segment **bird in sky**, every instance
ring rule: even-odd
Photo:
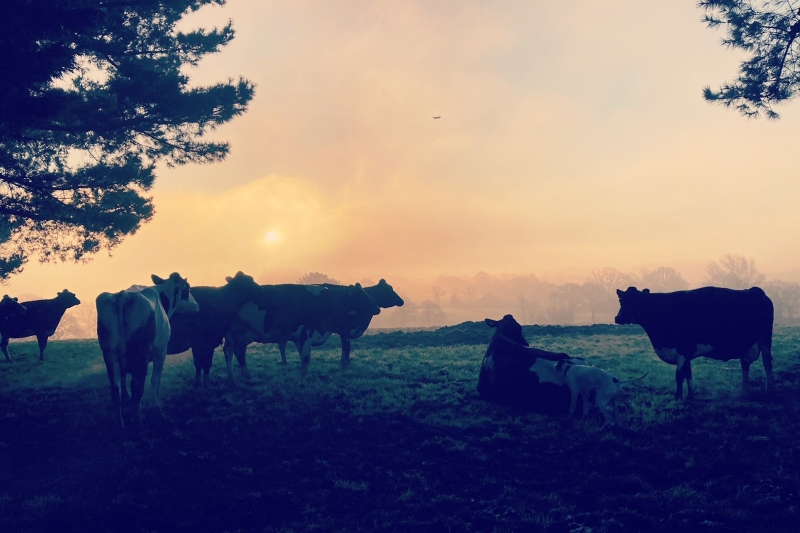
[[[440,116],[434,116],[431,118],[435,119],[439,119],[442,117]]]

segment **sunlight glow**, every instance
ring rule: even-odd
[[[279,239],[280,241],[280,236],[276,231],[272,230],[266,233],[264,237],[265,243],[266,241],[269,245],[270,244],[276,243]]]

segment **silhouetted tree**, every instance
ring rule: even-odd
[[[429,326],[436,325],[442,325],[445,320],[445,315],[441,309],[440,305],[431,300],[426,300],[419,304],[418,308],[421,314],[421,318],[424,324]]]
[[[528,319],[529,303],[524,294],[520,294],[517,301],[518,305],[519,313],[519,323],[524,324],[528,324]]]
[[[752,287],[760,283],[765,279],[765,275],[759,272],[753,259],[735,254],[726,254],[720,259],[719,263],[713,261],[707,265],[708,284],[735,289],[744,289]]]
[[[796,283],[777,280],[772,280],[760,285],[772,301],[775,309],[775,322],[796,323],[795,311],[800,303],[800,284]]]
[[[670,267],[660,267],[652,271],[643,271],[641,281],[643,288],[647,288],[654,292],[670,292],[684,290],[688,288],[689,284],[678,271]]]
[[[727,47],[741,49],[749,54],[749,58],[741,63],[738,76],[733,82],[726,83],[716,92],[705,86],[704,95],[706,100],[735,108],[745,117],[756,117],[762,112],[770,119],[780,118],[772,106],[795,96],[800,86],[800,50],[797,39],[800,32],[800,11],[796,2],[785,0],[705,0],[697,3],[705,11],[704,20],[710,28],[725,26],[726,34],[721,43]]]
[[[315,284],[321,284],[325,283],[341,285],[341,282],[322,273],[318,272],[310,272],[305,274],[298,279],[297,283],[306,285]]]
[[[231,24],[211,30],[177,31],[176,26],[185,15],[207,4],[223,4],[225,0],[122,0],[108,3],[95,0],[29,0],[4,2],[0,15],[0,196],[0,280],[20,270],[30,254],[38,255],[40,260],[82,260],[102,249],[112,249],[154,215],[152,199],[145,195],[154,183],[156,162],[172,165],[220,161],[228,154],[228,143],[200,140],[204,134],[244,112],[255,91],[253,84],[242,78],[210,86],[190,86],[185,67],[196,66],[205,55],[217,52],[235,36]]]
[[[574,324],[575,320],[575,315],[577,308],[583,301],[583,293],[581,285],[573,283],[568,283],[558,286],[550,293],[549,297],[550,305],[547,312],[550,323]]]
[[[633,275],[622,272],[612,267],[605,267],[591,272],[586,281],[600,286],[608,293],[613,295],[617,289],[626,288],[636,283],[636,279]]]
[[[431,287],[431,292],[433,296],[433,299],[438,305],[440,302],[441,297],[445,295],[447,293],[440,286],[436,285],[435,285]]]
[[[583,300],[591,311],[591,322],[596,324],[597,318],[597,314],[601,312],[607,312],[614,308],[618,305],[618,301],[614,295],[610,294],[606,288],[596,283],[588,282],[581,285]]]

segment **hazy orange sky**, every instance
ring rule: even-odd
[[[724,32],[705,28],[694,0],[542,1],[298,1],[230,0],[227,6],[206,8],[186,20],[185,27],[220,25],[233,18],[237,38],[220,53],[188,71],[193,83],[206,84],[243,75],[258,85],[248,112],[212,134],[231,143],[231,154],[224,164],[160,169],[153,193],[157,210],[154,220],[112,252],[83,265],[31,263],[4,288],[10,294],[32,293],[50,297],[66,286],[87,302],[104,290],[116,291],[177,270],[193,284],[218,284],[239,269],[265,282],[293,282],[304,272],[321,271],[348,283],[366,278],[433,278],[440,274],[532,273],[555,278],[561,273],[580,279],[597,267],[611,266],[627,271],[669,264],[691,281],[701,282],[706,264],[729,252],[753,257],[761,270],[774,277],[800,268],[800,211],[795,208],[800,181],[795,165],[800,102],[781,107],[781,121],[745,120],[736,111],[705,103],[700,92],[734,78],[741,55],[719,45]]]

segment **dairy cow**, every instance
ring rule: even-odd
[[[350,365],[351,340],[361,337],[368,328],[373,316],[372,308],[358,313],[351,318],[350,323],[341,330],[333,332],[339,335],[342,344],[341,367],[346,367]],[[379,308],[388,308],[404,305],[404,301],[385,280],[381,279],[377,285],[363,287],[363,289]],[[283,365],[287,362],[285,353],[287,341],[282,341],[278,343]],[[313,341],[313,347],[322,346],[327,340],[329,336]],[[336,289],[344,286],[332,284],[319,284],[324,287]]]
[[[496,329],[482,361],[478,384],[478,390],[481,397],[487,400],[547,412],[566,412],[570,402],[570,392],[563,373],[555,368],[558,361],[566,360],[576,365],[586,365],[582,358],[573,358],[565,353],[551,352],[530,347],[523,335],[521,325],[510,315],[506,315],[500,320],[485,319],[485,324]]]
[[[158,393],[168,343],[171,334],[170,319],[178,310],[187,313],[197,312],[199,306],[192,296],[188,282],[177,273],[172,273],[166,280],[154,275],[150,277],[155,285],[150,287],[137,285],[116,293],[103,292],[95,299],[98,317],[97,333],[108,375],[112,400],[120,425],[124,428],[123,403],[128,400],[127,375],[131,374],[130,395],[133,420],[137,425],[140,418],[140,405],[149,363],[153,363],[151,386],[156,407],[161,411]]]
[[[172,334],[167,350],[169,354],[177,354],[191,349],[196,371],[195,386],[205,385],[209,382],[209,373],[215,348],[221,344],[239,310],[248,302],[257,301],[260,297],[260,287],[252,277],[239,271],[232,277],[226,277],[226,285],[219,287],[200,286],[192,288],[192,293],[201,308],[198,313],[177,313],[172,320]]]
[[[294,342],[301,357],[301,371],[306,372],[309,363],[312,346],[323,344],[335,331],[348,338],[364,326],[364,316],[371,317],[379,313],[380,309],[359,284],[349,286],[281,284],[283,285],[261,285],[261,297],[258,303],[253,302],[243,306],[226,336],[224,348],[229,377],[233,379],[231,363],[234,354],[244,375],[249,375],[246,364],[246,348],[251,342],[266,343],[277,343],[283,347],[282,355],[285,361],[285,345],[290,341]]]
[[[12,298],[5,294],[0,301],[0,328],[9,318],[21,315],[26,311],[24,306],[19,304],[16,297]],[[5,359],[10,360],[7,355]]]
[[[8,352],[8,346],[10,338],[22,338],[36,335],[40,354],[40,360],[43,360],[48,338],[54,334],[65,312],[68,308],[81,304],[76,295],[65,289],[54,298],[21,302],[26,309],[26,313],[10,317],[0,325],[0,335],[2,335],[0,346],[7,361],[12,361]]]
[[[615,319],[616,324],[638,324],[645,330],[657,355],[662,361],[676,366],[676,386],[675,399],[683,396],[683,381],[687,382],[689,399],[694,396],[691,367],[691,360],[701,356],[723,361],[740,358],[742,372],[742,391],[746,394],[749,390],[749,367],[761,354],[766,374],[766,390],[771,390],[773,382],[771,349],[774,314],[773,304],[761,288],[755,287],[745,290],[710,287],[667,293],[652,293],[647,289],[640,291],[630,286],[626,291],[617,290],[621,308]]]

